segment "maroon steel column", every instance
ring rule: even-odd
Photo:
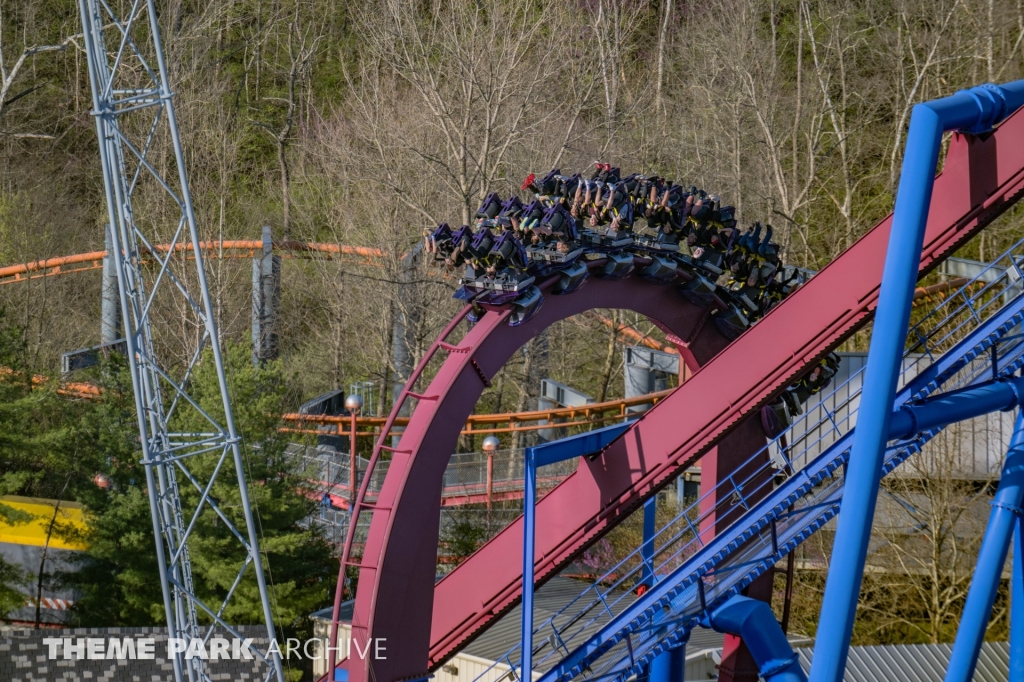
[[[758,413],[746,419],[701,459],[701,515],[704,519],[701,525],[702,536],[707,541],[726,529],[742,514],[743,509],[738,507],[725,514],[714,514],[716,504],[729,501],[735,489],[727,482],[731,474],[733,482],[745,483],[748,490],[753,488],[758,491],[754,494],[746,493],[751,501],[757,501],[770,492],[770,486],[763,486],[770,473],[764,470],[755,480],[747,480],[766,462],[749,460],[767,442]],[[739,636],[726,634],[719,671],[719,681],[724,682],[757,682],[759,675],[758,666]],[[744,592],[747,596],[771,603],[774,572],[770,571],[754,581]]]

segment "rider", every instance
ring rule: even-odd
[[[543,218],[538,230],[547,234],[557,241],[556,248],[560,253],[570,253],[573,249],[573,245],[578,242],[579,236],[576,221],[571,214],[558,204],[548,209]]]
[[[605,203],[603,212],[599,219],[601,223],[608,222],[609,226],[608,230],[609,234],[614,233],[617,237],[631,232],[634,220],[633,207],[629,193],[624,182],[620,181],[608,189],[608,197]]]
[[[538,180],[533,172],[525,179],[521,186],[522,191],[530,190],[534,192],[537,199],[541,201],[546,206],[552,205],[557,199],[556,192],[558,188],[558,178],[561,169],[555,168],[550,171],[542,178]]]
[[[812,396],[822,391],[827,387],[838,372],[841,360],[839,355],[832,352],[820,361],[808,372],[788,388],[783,397],[786,401],[791,413],[795,415],[802,413],[802,406]]]

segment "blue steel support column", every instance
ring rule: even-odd
[[[1014,432],[1002,470],[999,484],[992,503],[992,509],[985,532],[945,678],[947,682],[970,682],[973,678],[977,660],[988,624],[1012,536],[1019,523],[1024,486],[1024,411],[1019,411]]]
[[[524,500],[524,532],[521,644],[522,650],[520,682],[530,682],[532,678],[532,644],[533,622],[534,572],[534,552],[536,501],[536,464],[534,447],[525,449]]]
[[[656,521],[656,494],[645,502],[643,510],[643,532],[641,550],[642,567],[641,572],[641,583],[649,589],[654,586],[653,558],[654,540]],[[646,676],[643,672],[638,676],[638,680],[646,677],[648,682],[670,682],[668,678],[669,668],[662,659],[670,653],[666,652],[657,658],[646,670]]]
[[[843,678],[875,508],[890,419],[922,249],[942,133],[947,130],[968,128],[973,132],[984,132],[1024,103],[1024,80],[1001,87],[983,86],[914,107],[907,140],[864,382],[857,424],[846,479],[846,492],[838,523],[821,612],[813,662],[812,678],[817,682],[840,682]]]
[[[737,635],[743,639],[757,665],[762,678],[767,682],[808,682],[800,666],[799,657],[794,652],[769,605],[764,602],[740,595],[736,595],[704,617],[704,625],[720,632]]]
[[[642,575],[642,581],[648,588],[653,586],[654,582],[653,562],[654,544],[654,538],[656,526],[656,494],[645,502],[643,513],[643,544],[641,550],[641,557],[643,562]]]
[[[921,403],[902,405],[891,413],[888,435],[889,440],[909,438],[920,432],[994,412],[1011,410],[1018,406],[1024,393],[1024,378],[1004,378],[932,396]]]
[[[532,657],[533,605],[535,574],[534,557],[535,551],[536,493],[536,471],[539,467],[600,452],[623,433],[630,426],[631,421],[602,428],[585,433],[532,447],[526,448],[524,467],[524,504],[523,579],[521,640],[522,653],[520,682],[530,682],[532,678]]]
[[[667,651],[656,657],[650,666],[649,682],[683,682],[685,674],[685,654],[686,646],[684,644]]]
[[[1011,603],[1009,649],[1009,669],[1008,682],[1024,682],[1024,555],[1024,543],[1022,543],[1022,520],[1018,517],[1014,532],[1014,543],[1011,579]]]

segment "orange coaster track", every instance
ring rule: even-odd
[[[102,263],[107,251],[94,251],[85,253],[39,260],[0,268],[0,284],[16,283],[46,277],[102,269]],[[300,258],[351,259],[372,264],[378,262],[386,256],[385,252],[376,248],[309,242],[286,241],[274,243],[274,249],[289,252],[285,257]],[[201,242],[200,246],[211,257],[236,258],[251,258],[262,251],[262,242],[258,240],[226,240]],[[191,253],[192,243],[174,244],[174,252]],[[156,245],[155,250],[160,253],[169,253],[172,247],[167,244]]]

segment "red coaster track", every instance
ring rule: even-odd
[[[456,347],[442,342],[461,319],[459,315],[432,350],[445,349],[450,354],[429,386],[420,395],[398,448],[394,450],[384,487],[372,505],[360,505],[374,514],[362,559],[354,562],[346,550],[345,561],[359,566],[360,577],[353,618],[353,639],[363,648],[369,639],[386,639],[387,659],[346,662],[351,682],[385,682],[423,677],[516,603],[521,587],[522,520],[511,525],[434,586],[442,476],[459,433],[485,385],[518,348],[553,322],[593,308],[622,308],[646,315],[683,341],[679,351],[695,376],[647,413],[629,431],[598,456],[581,462],[579,469],[539,502],[535,569],[540,582],[551,576],[702,455],[704,476],[721,480],[764,439],[755,413],[805,368],[866,323],[875,307],[891,221],[888,217],[758,324],[731,344],[708,321],[709,307],[694,306],[671,286],[659,287],[633,277],[615,282],[593,280],[580,292],[564,297],[548,296],[542,310],[524,326],[507,327],[508,311],[489,311]],[[993,134],[982,137],[954,135],[943,172],[936,182],[920,271],[924,275],[1018,199],[1024,183],[1024,118],[1016,114]]]

